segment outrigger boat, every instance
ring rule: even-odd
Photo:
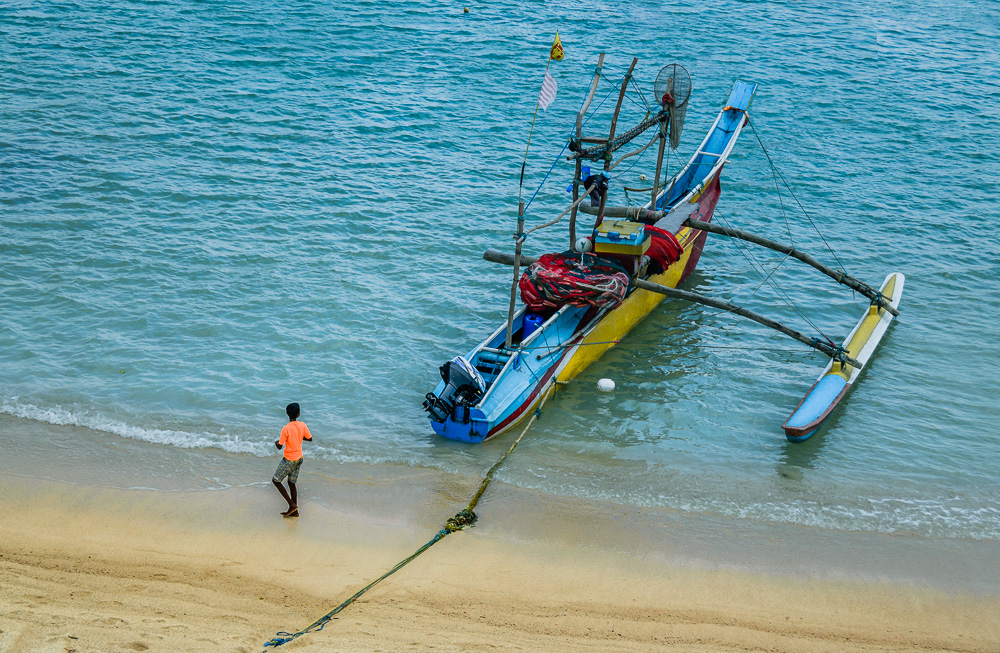
[[[744,127],[749,124],[749,107],[758,86],[738,80],[715,121],[686,165],[660,186],[666,142],[676,149],[691,88],[690,77],[682,66],[672,63],[661,70],[653,87],[657,104],[637,126],[616,137],[616,123],[638,59],[634,59],[623,79],[607,138],[584,137],[582,127],[602,73],[602,53],[568,145],[575,168],[572,205],[553,220],[524,232],[524,203],[520,201],[514,255],[488,249],[483,258],[515,267],[507,321],[465,355],[453,358],[440,367],[441,380],[423,402],[434,431],[445,438],[466,442],[483,442],[513,427],[532,412],[557,384],[566,384],[622,339],[666,297],[679,298],[731,311],[778,330],[830,356],[832,364],[785,428],[799,429],[789,439],[809,438],[847,390],[833,394],[837,382],[821,380],[832,373],[850,386],[898,309],[903,275],[894,287],[879,291],[792,248],[740,231],[711,224],[720,193],[720,174]],[[869,298],[880,322],[872,329],[858,326],[842,347],[821,338],[809,338],[777,322],[727,302],[677,289],[696,268],[709,231],[763,245],[808,263]],[[659,144],[650,200],[643,208],[608,206],[608,173],[623,160],[641,153],[655,142]],[[560,221],[568,213],[570,250],[538,257],[525,256],[520,250],[527,234]],[[646,145],[615,160],[613,153],[652,127],[657,132]],[[577,216],[581,213],[595,216],[593,227],[577,240]],[[591,175],[583,161],[603,162],[603,171]],[[515,311],[516,290],[520,288],[524,305]],[[851,340],[863,331],[870,335],[861,345]],[[519,267],[529,265],[522,277]]]

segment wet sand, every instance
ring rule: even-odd
[[[795,651],[1000,651],[1000,584],[996,580],[996,543],[934,540],[849,533],[622,508],[539,494],[496,482],[481,502],[479,526],[446,538],[349,607],[320,632],[306,635],[278,650],[396,651],[400,650],[693,651],[740,650]],[[65,469],[61,481],[27,476],[9,462],[0,472],[0,651],[259,651],[276,632],[302,629],[427,541],[472,495],[479,481],[420,468],[317,464],[300,479],[302,517],[281,519],[282,500],[266,482],[213,490],[166,491],[95,487],[69,482],[80,469]],[[270,471],[272,461],[196,450],[186,454],[200,465],[249,464]],[[5,418],[0,421],[0,444],[10,445],[13,431],[71,429]]]

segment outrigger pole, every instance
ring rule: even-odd
[[[811,266],[838,282],[861,294],[894,316],[899,316],[899,310],[891,306],[884,296],[875,288],[841,271],[833,269],[821,263],[812,256],[792,247],[742,230],[718,225],[688,218],[680,225],[691,228],[743,240],[786,254]],[[626,218],[634,220],[655,221],[665,216],[667,212],[635,207],[605,207],[605,217]],[[580,207],[583,212],[593,214],[597,212],[589,207]]]
[[[861,369],[864,365],[846,354],[843,348],[831,343],[815,338],[810,338],[776,321],[727,301],[712,298],[702,295],[650,282],[639,278],[635,283],[636,287],[652,292],[662,294],[668,297],[685,300],[734,313],[781,332],[829,356],[835,360]]]
[[[832,343],[815,338],[810,338],[776,321],[727,301],[712,298],[692,292],[672,288],[644,280],[639,279],[635,281],[636,287],[677,299],[681,299],[734,313],[781,332],[829,356],[833,359],[860,369],[864,367],[862,363],[847,355],[843,348]],[[497,250],[489,249],[483,255],[484,260],[507,265],[515,264],[515,257]],[[531,265],[538,257],[520,256],[518,261]]]

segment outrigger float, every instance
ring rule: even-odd
[[[789,440],[799,442],[814,434],[854,383],[897,312],[905,278],[893,272],[878,290],[791,247],[742,231],[711,224],[719,197],[721,172],[744,127],[749,124],[749,110],[757,85],[737,80],[717,118],[686,165],[660,185],[667,142],[676,150],[691,89],[690,75],[676,63],[662,68],[653,86],[655,103],[640,124],[619,135],[615,127],[638,60],[634,59],[622,81],[607,137],[584,137],[582,128],[602,74],[602,53],[567,147],[575,167],[571,205],[551,221],[524,231],[525,204],[520,202],[513,255],[489,249],[483,259],[514,266],[508,319],[472,350],[441,365],[441,382],[425,397],[424,406],[434,431],[445,438],[472,443],[483,442],[512,428],[533,411],[557,384],[568,383],[629,333],[645,317],[666,297],[682,299],[732,312],[775,329],[829,356],[831,362],[783,427]],[[841,345],[823,337],[808,337],[782,324],[727,301],[677,289],[695,269],[709,232],[761,245],[808,264],[871,300],[869,311]],[[655,143],[659,145],[649,203],[642,207],[612,207],[607,203],[609,172],[624,160],[642,153]],[[528,233],[556,224],[569,213],[569,250],[537,257],[522,254],[522,246]],[[616,160],[612,154],[649,129],[656,129],[651,141]],[[578,217],[582,214],[595,216],[577,239]],[[603,163],[603,170],[591,175],[584,161]],[[517,288],[525,305],[515,311]]]

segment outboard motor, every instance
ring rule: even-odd
[[[438,396],[428,392],[423,406],[433,420],[444,423],[454,412],[457,405],[467,408],[476,404],[486,391],[486,383],[477,370],[464,357],[458,356],[439,367],[445,386]],[[465,409],[463,422],[467,422],[469,411]]]

